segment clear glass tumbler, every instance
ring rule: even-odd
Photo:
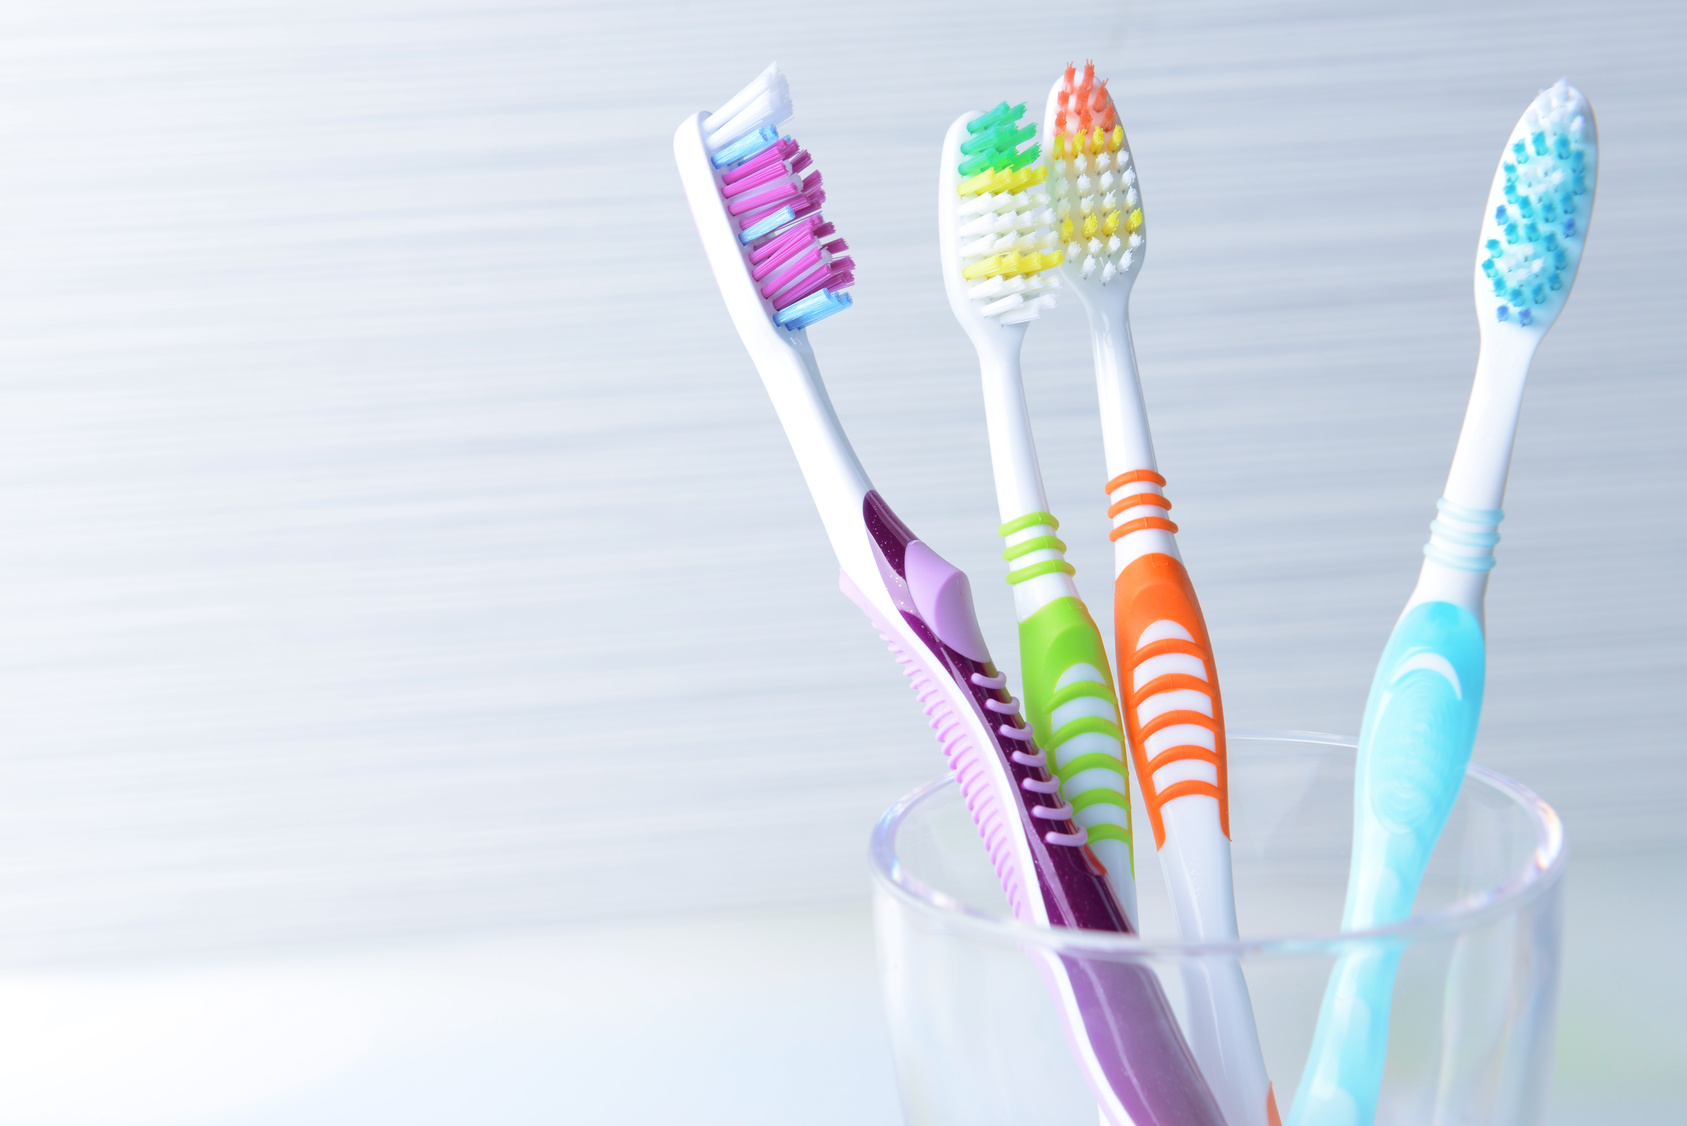
[[[1392,927],[1342,934],[1339,927],[1349,867],[1355,739],[1301,732],[1234,732],[1228,737],[1234,881],[1242,941],[1228,945],[1180,944],[1146,825],[1139,816],[1137,866],[1142,936],[1031,928],[1013,920],[954,783],[946,777],[921,787],[884,814],[871,839],[877,945],[905,1119],[912,1126],[1094,1126],[1098,1106],[1070,1052],[1038,962],[1055,954],[1130,961],[1154,970],[1188,1034],[1183,975],[1214,959],[1238,959],[1243,967],[1278,1104],[1287,1122],[1331,968],[1343,954],[1398,952],[1387,1056],[1376,1120],[1378,1124],[1522,1124],[1539,1122],[1549,1079],[1560,946],[1561,878],[1568,855],[1555,812],[1523,785],[1473,765],[1430,863],[1410,919]]]

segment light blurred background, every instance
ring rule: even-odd
[[[1568,74],[1600,114],[1598,208],[1575,296],[1534,364],[1488,608],[1490,687],[1476,758],[1533,786],[1562,811],[1573,847],[1554,1123],[1687,1122],[1687,975],[1677,951],[1687,916],[1687,703],[1685,323],[1672,296],[1684,260],[1687,10],[1678,2],[1138,2],[1040,8],[1016,5],[536,2],[0,2],[0,1123],[636,1122],[888,1124],[898,1120],[866,915],[865,837],[878,812],[941,766],[906,687],[835,583],[835,565],[771,409],[709,279],[671,163],[671,130],[778,60],[793,78],[796,135],[814,152],[858,266],[857,309],[813,331],[840,412],[880,489],[924,538],[975,576],[993,649],[1012,654],[975,365],[936,276],[931,183],[946,123],[1006,97],[1039,105],[1060,65],[1090,56],[1112,80],[1139,161],[1152,244],[1133,310],[1147,397],[1236,726],[1355,731],[1375,659],[1412,582],[1467,396],[1477,340],[1469,283],[1475,232],[1500,144],[1536,89]],[[1030,332],[1027,375],[1046,477],[1097,618],[1109,615],[1100,451],[1081,310],[1068,302]]]

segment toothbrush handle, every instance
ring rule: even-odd
[[[1215,799],[1219,829],[1228,838],[1228,783],[1223,712],[1211,646],[1199,604],[1183,564],[1172,556],[1156,552],[1136,557],[1115,579],[1115,628],[1120,690],[1129,745],[1157,850],[1166,845],[1165,805],[1183,798]],[[1210,765],[1205,771],[1198,765],[1177,769],[1178,780],[1156,781],[1157,772],[1181,762]],[[1150,753],[1147,742],[1164,731],[1155,751]],[[1184,659],[1155,662],[1164,656]]]
[[[1442,600],[1412,604],[1394,628],[1373,681],[1362,726],[1355,784],[1354,842],[1343,929],[1356,930],[1398,922],[1409,915],[1426,866],[1462,783],[1477,728],[1485,679],[1484,639],[1480,624],[1468,609]],[[1327,987],[1314,1040],[1291,1113],[1291,1126],[1370,1122],[1374,1116],[1386,1056],[1388,1020],[1397,955],[1367,949],[1340,959]]]
[[[1078,598],[1062,597],[1047,604],[1019,624],[1021,669],[1026,709],[1037,744],[1050,754],[1063,798],[1074,807],[1073,821],[1086,831],[1091,848],[1100,859],[1128,917],[1135,923],[1136,913],[1130,796],[1116,694],[1101,633],[1085,605]]]

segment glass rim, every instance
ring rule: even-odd
[[[1506,797],[1529,817],[1535,829],[1535,846],[1529,862],[1520,865],[1499,884],[1464,896],[1440,908],[1386,926],[1325,934],[1296,934],[1222,942],[1147,941],[1137,936],[1098,931],[1040,927],[1007,917],[978,910],[910,875],[897,862],[894,846],[897,830],[911,810],[955,782],[949,773],[926,782],[896,802],[880,817],[870,836],[868,858],[875,884],[906,906],[975,938],[1012,947],[1039,945],[1092,955],[1112,955],[1132,958],[1234,956],[1299,956],[1345,952],[1348,948],[1374,945],[1403,946],[1426,939],[1473,930],[1540,897],[1558,883],[1569,860],[1562,824],[1555,810],[1532,790],[1495,770],[1472,763],[1467,766],[1466,778]],[[1357,750],[1357,737],[1309,731],[1240,729],[1227,732],[1229,738],[1337,746]]]

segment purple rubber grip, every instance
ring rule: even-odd
[[[1087,846],[1051,845],[1043,838],[1046,831],[1076,832],[1072,823],[1035,818],[1030,811],[1036,797],[1021,786],[1026,779],[1044,783],[1053,776],[1043,767],[1017,764],[1013,750],[1034,758],[1034,743],[1008,745],[995,729],[986,701],[1007,702],[1008,691],[973,684],[973,673],[993,679],[995,672],[975,616],[966,576],[917,539],[874,490],[864,498],[864,521],[875,546],[881,576],[907,627],[937,659],[936,668],[924,653],[904,651],[894,631],[844,575],[843,588],[867,611],[908,671],[923,703],[934,697],[938,678],[960,688],[984,719],[991,745],[977,749],[938,700],[926,705],[1016,917],[1029,922],[1026,894],[1037,894],[1051,925],[1134,934],[1101,865]],[[1154,972],[1135,960],[1057,955],[1058,968],[1045,958],[1039,965],[1057,995],[1062,993],[1057,973],[1070,988],[1080,1025],[1074,1028],[1066,1005],[1059,1005],[1073,1047],[1087,1045],[1106,1085],[1136,1126],[1226,1126]],[[1014,832],[1029,845],[1034,867],[1035,889],[1023,888],[1001,833]],[[986,771],[1006,772],[1017,800],[1011,810],[997,811]],[[1084,1067],[1091,1084],[1099,1083],[1091,1068]]]

